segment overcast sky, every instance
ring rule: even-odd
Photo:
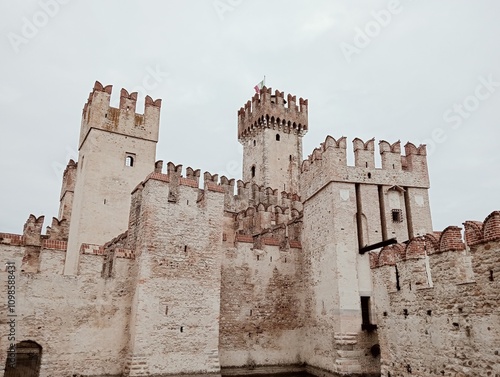
[[[352,164],[352,139],[359,137],[366,141],[371,138],[428,144],[433,224],[436,230],[468,220],[483,220],[491,211],[500,209],[499,149],[500,94],[499,1],[445,0],[439,1],[237,0],[120,1],[68,0],[15,1],[3,0],[0,6],[0,126],[0,232],[20,233],[29,213],[46,216],[46,226],[57,213],[62,170],[69,158],[77,158],[77,144],[82,108],[96,80],[114,86],[112,104],[117,105],[120,87],[163,99],[157,158],[240,179],[242,150],[237,140],[237,110],[254,94],[253,87],[266,75],[266,86],[309,99],[309,132],[304,138],[304,158],[329,135],[349,138],[348,153]],[[142,112],[142,97],[137,107]]]

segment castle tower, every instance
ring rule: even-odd
[[[381,169],[375,166],[375,139],[364,141],[358,138],[353,139],[354,166],[347,165],[347,142],[345,136],[337,140],[329,136],[303,163],[301,177],[301,197],[304,205],[302,243],[304,254],[304,284],[312,288],[305,294],[312,307],[305,320],[307,329],[304,341],[304,354],[310,364],[323,369],[332,370],[333,359],[333,371],[340,374],[361,373],[377,373],[379,366],[376,349],[378,342],[373,304],[373,287],[371,279],[369,257],[367,251],[382,247],[376,245],[397,241],[402,243],[416,236],[422,236],[433,231],[428,192],[430,186],[425,145],[417,147],[410,142],[405,145],[405,155],[401,155],[401,146],[399,141],[392,144],[380,140]],[[333,342],[322,341],[326,329],[333,329]]]
[[[255,94],[238,112],[238,140],[243,146],[243,180],[254,182],[259,185],[293,193],[298,193],[299,187],[299,171],[302,160],[302,136],[308,131],[308,100],[299,99],[299,106],[296,105],[296,96],[288,95],[285,101],[284,93],[277,90],[272,94],[271,88],[263,87],[259,94]]]
[[[111,85],[104,87],[97,81],[83,109],[79,146],[79,154],[70,222],[68,245],[64,273],[70,275],[77,274],[79,254],[82,243],[101,245],[127,229],[130,204],[130,195],[135,186],[154,170],[156,149],[158,137],[161,100],[154,101],[148,96],[146,97],[144,114],[136,114],[137,93],[128,93],[125,89],[121,90],[119,108],[110,107]]]
[[[58,219],[62,220],[64,219],[69,220],[71,217],[71,213],[74,195],[74,189],[76,181],[77,164],[72,160],[70,160],[63,174],[63,179],[60,196],[60,205]]]

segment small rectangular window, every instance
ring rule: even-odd
[[[403,222],[402,210],[400,209],[393,209],[392,212],[392,219],[394,223],[399,223]]]

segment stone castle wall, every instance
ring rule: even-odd
[[[128,231],[103,245],[81,244],[77,276],[65,276],[63,272],[67,249],[64,223],[54,219],[46,235],[41,235],[43,218],[29,217],[23,235],[2,235],[1,251],[5,261],[14,260],[18,268],[19,312],[18,340],[33,340],[43,347],[42,377],[78,374],[92,376],[125,374],[132,376],[161,373],[168,369],[169,374],[192,373],[220,373],[221,367],[300,364],[301,315],[303,309],[300,263],[301,203],[296,195],[239,182],[235,193],[234,182],[205,172],[203,189],[199,188],[199,171],[188,168],[184,177],[181,166],[168,163],[166,173],[162,173],[162,163],[158,161],[156,169],[132,192]],[[46,327],[36,326],[43,321],[38,315],[47,316]],[[251,302],[249,294],[253,296],[252,316],[246,309]],[[36,288],[30,287],[28,281],[37,281]],[[37,320],[25,313],[37,312]],[[5,363],[6,349],[3,349],[1,361]],[[249,291],[248,278],[253,282]],[[234,273],[243,269],[249,273]],[[84,318],[92,319],[84,324]]]
[[[218,354],[219,342],[219,309],[220,305],[222,224],[224,204],[224,194],[220,188],[213,189],[207,186],[204,191],[200,191],[195,182],[181,181],[175,182],[175,175],[152,173],[133,193],[131,212],[139,214],[128,232],[137,236],[127,241],[127,246],[136,251],[138,267],[130,326],[130,351],[127,370],[130,376],[141,376],[145,374],[160,374],[167,370],[172,374],[191,373],[220,373],[220,366]]]
[[[483,223],[465,222],[465,240],[462,239],[461,228],[451,226],[441,233],[431,234],[414,239],[407,245],[399,244],[384,248],[380,253],[371,255],[371,260],[375,292],[375,309],[381,350],[382,376],[456,376],[479,377],[500,375],[500,328],[499,290],[500,258],[500,212],[493,212]]]
[[[0,234],[0,262],[3,267],[8,262],[14,262],[16,267],[15,281],[16,289],[15,313],[17,314],[15,332],[16,341],[31,340],[43,346],[40,377],[63,377],[85,373],[89,375],[120,374],[125,365],[128,341],[127,331],[132,300],[132,283],[129,277],[133,262],[129,256],[116,258],[114,269],[114,279],[106,280],[101,278],[102,264],[102,248],[89,246],[82,250],[78,276],[64,276],[63,272],[67,243],[63,241],[41,240],[40,233],[19,235]],[[10,329],[7,320],[7,301],[2,301],[1,310],[0,332],[7,335]],[[3,376],[8,344],[5,336],[1,343],[0,362],[2,366],[0,376]],[[0,297],[7,297],[6,284],[0,284]],[[7,282],[7,271],[3,268],[0,272],[0,280]],[[39,245],[33,245],[33,240],[39,238]]]
[[[378,359],[370,354],[370,348],[377,343],[376,334],[362,331],[360,296],[372,296],[367,256],[358,254],[355,217],[356,205],[353,193],[348,196],[339,196],[339,190],[349,190],[349,185],[344,183],[326,186],[320,193],[311,197],[304,202],[304,231],[302,236],[304,252],[303,279],[306,291],[305,334],[303,344],[304,358],[309,365],[339,373],[376,373],[378,368]]]
[[[257,365],[290,365],[302,363],[300,344],[302,337],[304,305],[304,289],[301,278],[302,250],[297,248],[289,249],[281,249],[279,245],[264,245],[255,249],[252,240],[242,240],[237,242],[236,247],[227,247],[223,255],[220,316],[220,349],[221,367],[253,367]]]
[[[41,377],[123,375],[129,377],[234,373],[240,368],[256,372],[283,371],[289,366],[321,376],[343,375],[376,376],[417,375],[496,375],[498,352],[498,246],[500,215],[495,211],[484,223],[466,222],[466,244],[461,239],[460,228],[451,227],[439,234],[432,232],[428,192],[429,184],[425,146],[406,145],[402,156],[400,143],[379,142],[382,168],[375,168],[374,140],[354,139],[354,166],[347,166],[346,140],[329,137],[302,162],[301,137],[308,131],[308,101],[284,93],[265,88],[238,112],[238,138],[244,147],[243,182],[170,163],[154,162],[161,101],[146,97],[144,114],[135,114],[137,94],[121,90],[119,108],[109,107],[111,88],[97,82],[83,110],[79,162],[70,161],[64,175],[60,198],[60,214],[42,236],[43,217],[29,216],[22,235],[0,234],[0,262],[16,262],[19,311],[17,341],[30,340],[42,346]],[[399,242],[369,255],[365,249],[394,238]],[[6,363],[7,344],[0,342],[0,363]],[[8,322],[1,320],[0,331],[8,332]],[[7,306],[2,303],[0,316],[7,318]],[[135,166],[126,165],[129,154]],[[440,364],[428,363],[432,355]],[[0,294],[8,295],[3,285]]]

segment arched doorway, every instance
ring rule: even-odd
[[[23,341],[17,344],[16,343],[15,356],[15,360],[11,360],[13,355],[9,353],[7,358],[4,377],[39,377],[40,368],[42,351],[42,347],[34,341]]]

